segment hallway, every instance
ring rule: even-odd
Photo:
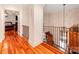
[[[5,38],[3,42],[2,43],[1,45],[0,43],[0,54],[64,54],[64,52],[60,51],[60,50],[45,43],[43,43],[33,48],[33,47],[29,45],[27,41],[24,37],[20,37],[16,32],[12,31],[7,31],[5,34]]]

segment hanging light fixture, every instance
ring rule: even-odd
[[[63,4],[63,30],[65,27],[65,5],[67,4]]]
[[[63,6],[62,14],[63,12],[62,16],[63,18],[63,24],[62,22],[63,26],[63,27],[61,31],[63,34],[65,31],[65,6],[66,4],[61,5]]]

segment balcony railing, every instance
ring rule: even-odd
[[[69,40],[69,29],[64,27],[60,27],[52,26],[44,26],[43,29],[44,33],[49,31],[53,36],[53,38],[52,39],[54,43],[52,43],[53,45],[54,46],[66,52],[67,54],[68,52]]]

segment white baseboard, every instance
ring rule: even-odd
[[[33,47],[37,46],[42,43],[42,41],[34,42],[33,44],[30,40],[29,43],[29,44]]]

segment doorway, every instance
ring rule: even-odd
[[[4,16],[5,22],[5,32],[12,31],[18,32],[18,21],[19,17],[18,19],[19,12],[17,11],[10,10],[6,10],[4,11],[5,17]]]

